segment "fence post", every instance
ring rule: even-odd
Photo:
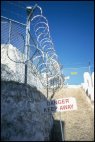
[[[11,20],[9,23],[9,39],[8,44],[10,44],[11,32]]]
[[[48,97],[48,74],[46,74],[47,82],[47,99]]]
[[[32,11],[32,7],[27,7],[27,17],[26,30],[26,38],[25,51],[25,79],[24,83],[27,84],[27,70],[29,57],[30,51],[30,33],[29,35],[30,29],[30,25],[31,17],[30,19],[31,15],[29,14],[33,14],[30,12]]]
[[[26,30],[26,38],[25,51],[25,79],[24,83],[27,84],[27,70],[29,57],[30,51],[30,24],[32,16],[33,13],[37,5],[37,4],[33,7],[29,7],[25,8],[27,9],[27,17]]]

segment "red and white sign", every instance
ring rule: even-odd
[[[77,108],[76,99],[74,97],[70,97],[68,98],[64,98],[53,100],[48,101],[44,102],[46,101],[39,103],[39,107],[41,108],[44,113],[51,112],[49,113],[54,112],[52,113],[56,112],[60,112],[67,111],[77,110]]]

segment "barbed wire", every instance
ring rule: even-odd
[[[17,17],[17,20],[21,18],[23,18],[25,17],[20,14],[14,12],[16,11],[10,11],[9,13],[8,10],[4,9],[3,8],[2,13],[4,12],[4,13],[8,12],[7,16],[8,16],[8,18],[12,17],[8,15],[13,15],[16,16],[15,20]]]
[[[8,18],[13,19],[17,21],[22,22],[23,19],[24,23],[26,23],[26,15],[27,17],[26,9],[26,5],[25,7],[21,5],[23,4],[20,4],[16,1],[2,1],[1,4],[1,12],[2,16],[4,16]]]
[[[25,60],[25,49],[26,43],[25,45],[26,39],[26,24],[21,23],[12,19],[9,19],[10,15],[8,18],[4,17],[2,17],[1,22],[1,43],[4,44],[4,49],[6,46],[7,52],[7,56],[11,61],[15,62],[15,65],[18,70],[17,73],[23,76],[21,80],[24,82],[24,72],[25,68],[24,66],[27,61],[28,65],[28,84],[30,82],[32,83],[29,84],[33,85],[33,80],[31,81],[29,80],[34,76],[38,78],[37,80],[40,80],[41,84],[46,88],[48,84],[48,86],[49,90],[50,89],[54,87],[55,89],[58,85],[59,89],[64,83],[64,76],[62,72],[62,71],[72,69],[79,69],[81,68],[88,69],[88,66],[84,65],[80,63],[74,63],[77,65],[74,65],[75,67],[71,67],[65,68],[65,66],[62,70],[62,66],[59,61],[58,57],[54,48],[54,46],[50,33],[49,28],[48,21],[45,16],[43,16],[42,12],[42,8],[37,5],[37,9],[33,14],[33,16],[31,20],[31,30],[29,31],[28,32],[30,36],[30,46],[29,44],[30,52],[29,59]],[[20,7],[20,3],[21,5],[20,0],[18,6],[17,3],[9,2],[9,6],[11,4],[14,8],[14,4],[18,9],[21,8],[23,11],[24,9],[24,15],[26,11],[26,3],[25,5]],[[11,11],[11,9],[8,10],[17,15],[16,16],[20,18],[23,17],[20,13],[20,15],[14,11]],[[11,51],[10,53],[10,46],[8,46],[9,43],[9,45],[11,44],[13,48],[14,56],[13,58]],[[3,8],[4,12],[5,11],[8,9]],[[34,84],[37,85],[37,82],[34,81],[35,82]],[[94,66],[89,66],[92,68],[94,68]],[[48,83],[47,82],[47,75],[48,77]],[[77,67],[75,66],[79,65],[79,67]],[[21,72],[20,70],[21,68]],[[53,83],[54,81],[54,85]]]
[[[23,7],[20,1],[16,1],[12,2],[13,1],[8,1],[6,2],[10,4],[14,6],[13,7],[15,6],[21,8],[19,9],[24,9],[25,11],[26,7],[26,4],[24,8],[24,5]]]
[[[67,67],[69,68],[63,68],[66,69],[75,69],[84,68],[88,68],[88,66],[82,66],[80,67],[69,67],[71,68]],[[89,66],[92,68],[94,68],[94,66]]]
[[[28,60],[25,60],[25,49],[26,43],[25,45],[26,37],[26,25],[24,25],[13,20],[7,19],[9,18],[2,17],[2,33],[1,31],[2,37],[2,43],[4,43],[4,48],[8,49],[7,50],[7,57],[12,61],[15,63],[15,67],[17,70],[17,72],[21,78],[21,74],[23,74],[22,80],[24,81],[24,73],[25,67],[24,65],[26,61],[28,64],[28,83],[33,84],[33,80],[30,81],[30,78],[33,78],[33,75],[37,77],[45,88],[48,86],[49,89],[59,87],[63,86],[62,85],[64,80],[63,80],[62,76],[60,63],[59,63],[57,54],[56,54],[52,40],[50,35],[48,23],[47,19],[42,15],[42,11],[41,7],[37,6],[38,10],[38,14],[35,12],[32,18],[31,24],[32,30],[33,31],[28,31],[28,32],[30,36],[30,54]],[[53,79],[54,80],[56,85],[53,85],[53,87],[51,83]],[[12,54],[9,49],[13,50],[14,54],[14,57]],[[47,74],[48,76],[48,83],[47,80]],[[36,86],[37,84],[37,82],[34,83]],[[9,45],[11,44],[12,46]],[[32,32],[32,36],[31,34]],[[21,72],[20,70],[21,68]]]

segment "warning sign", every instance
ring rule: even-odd
[[[48,101],[44,102],[46,101],[40,103],[40,106],[43,112],[45,113],[46,111],[46,113],[49,112],[54,112],[52,113],[57,112],[70,111],[77,110],[77,108],[76,99],[74,97],[70,97],[68,98],[64,98],[53,100]]]

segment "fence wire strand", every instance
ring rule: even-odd
[[[27,70],[27,82],[29,85],[36,86],[41,89],[43,85],[44,88],[47,88],[47,84],[49,89],[61,87],[63,85],[64,79],[63,75],[61,71],[61,66],[58,60],[58,57],[55,51],[53,41],[52,43],[52,38],[51,38],[49,29],[48,20],[42,14],[42,9],[38,5],[36,6],[37,12],[35,10],[34,14],[31,20],[31,28],[29,32],[28,30],[28,34],[30,35],[29,55],[29,56],[27,60],[25,60],[26,35],[26,25],[20,23],[2,16],[1,19],[1,40],[2,58],[2,64],[6,64],[12,70],[14,74],[12,79],[16,81],[18,81],[24,83],[25,73],[25,63],[27,62],[28,67]],[[48,83],[47,80],[47,74],[48,76]]]

